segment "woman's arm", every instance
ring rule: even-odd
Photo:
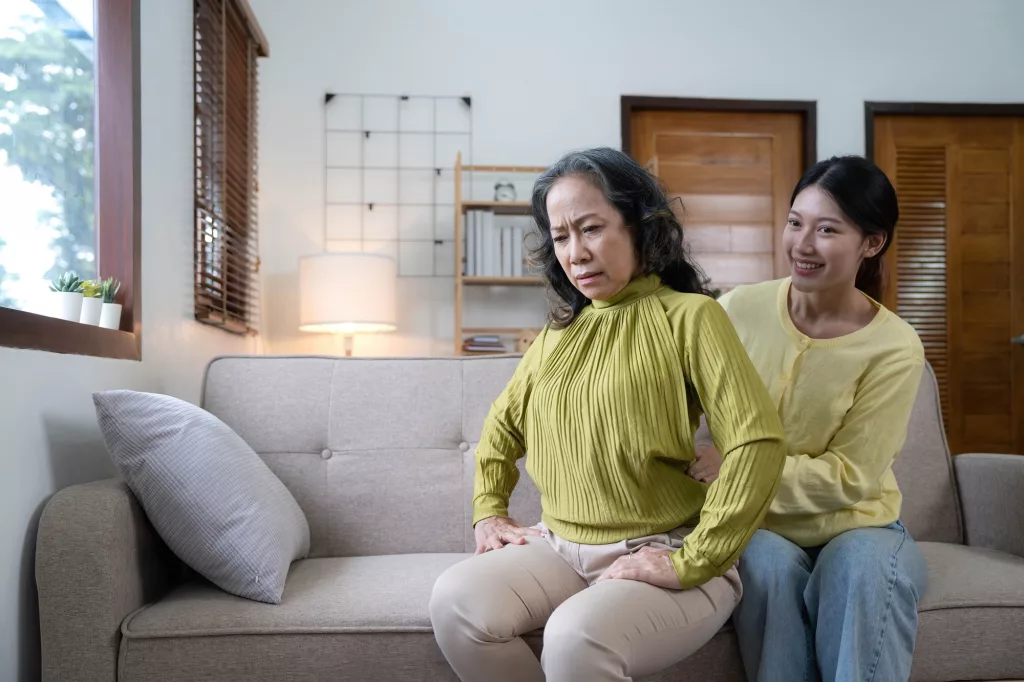
[[[473,524],[490,517],[507,517],[509,498],[518,481],[519,475],[515,462],[525,454],[525,420],[526,408],[532,388],[533,376],[539,366],[546,334],[546,329],[534,341],[520,362],[513,376],[503,391],[492,404],[483,426],[482,434],[475,453],[476,464],[474,481]]]
[[[716,301],[708,300],[678,325],[676,331],[681,347],[685,375],[706,408],[709,427],[724,458],[719,478],[710,488],[696,529],[688,536],[684,547],[671,557],[683,588],[694,587],[723,574],[733,565],[765,516],[778,484],[786,457],[783,429],[775,407],[726,313]]]
[[[907,358],[885,362],[863,377],[857,389],[853,403],[825,452],[817,456],[803,454],[787,457],[781,484],[770,509],[772,514],[787,515],[824,514],[852,506],[869,497],[876,496],[881,478],[903,446],[912,408],[915,401],[923,369],[923,359],[915,355]]]

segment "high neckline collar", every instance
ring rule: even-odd
[[[662,282],[658,274],[639,275],[632,280],[620,291],[606,300],[591,300],[595,310],[606,310],[620,308],[651,294],[662,286]]]

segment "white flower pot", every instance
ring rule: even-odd
[[[114,303],[103,303],[99,321],[100,328],[115,329],[119,329],[122,309],[122,305]]]
[[[84,324],[95,326],[99,324],[103,302],[101,298],[90,297],[83,300],[81,314],[79,321]]]
[[[78,292],[52,292],[54,297],[54,311],[53,316],[61,319],[75,322],[79,322],[84,298],[82,293]]]

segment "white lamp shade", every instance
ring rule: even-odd
[[[387,256],[369,253],[328,253],[300,258],[299,267],[300,313],[300,330],[309,332],[358,333],[393,331],[396,327],[396,288],[397,266],[395,260]]]

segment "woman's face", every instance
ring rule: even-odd
[[[569,280],[583,295],[592,300],[607,300],[622,290],[639,272],[639,263],[630,232],[618,210],[608,201],[599,189],[583,178],[569,176],[559,179],[548,191],[547,208],[556,257]]]
[[[842,211],[830,195],[816,186],[810,186],[798,194],[790,210],[783,237],[783,246],[791,271],[793,287],[802,292],[819,292],[841,287],[854,287],[861,261],[878,253],[884,244],[884,235],[866,235]]]

